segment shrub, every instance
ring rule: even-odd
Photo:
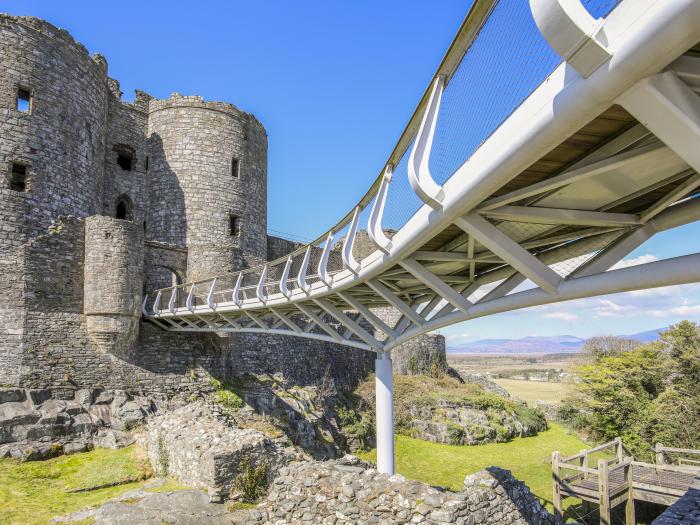
[[[447,425],[448,442],[452,445],[462,445],[465,434],[464,429],[460,426],[454,423],[448,422]]]
[[[487,393],[483,393],[467,400],[467,405],[480,410],[496,409],[494,410],[505,410],[509,405],[508,401],[500,397]]]
[[[245,458],[240,462],[238,467],[239,473],[235,481],[235,487],[241,494],[243,501],[248,503],[255,502],[264,495],[267,484],[267,461],[260,461],[257,465],[253,464],[249,458]]]
[[[230,411],[236,411],[244,406],[244,402],[242,398],[236,393],[230,390],[221,390],[216,393],[216,402],[222,405],[226,409]]]
[[[236,386],[232,382],[223,383],[215,378],[210,378],[210,384],[215,391],[214,401],[222,406],[225,412],[231,415],[235,413],[246,404],[245,403],[242,395],[237,390]]]
[[[169,458],[167,449],[164,438],[159,435],[157,448],[158,460],[159,472],[158,474],[162,477],[167,476],[169,472]]]
[[[547,429],[547,424],[545,415],[541,410],[530,408],[525,405],[516,404],[514,407],[515,414],[520,422],[527,427],[535,430],[538,432],[543,431]]]
[[[336,408],[338,416],[339,422],[343,432],[357,439],[360,443],[363,449],[368,449],[373,440],[374,432],[374,426],[370,416],[366,414],[360,414],[355,410],[339,404]]]

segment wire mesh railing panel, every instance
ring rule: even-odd
[[[413,190],[408,179],[408,162],[411,150],[413,146],[412,144],[404,154],[401,160],[394,168],[391,182],[388,187],[387,197],[383,217],[382,225],[387,236],[391,237],[422,207],[423,203]]]
[[[538,86],[542,84],[561,62],[561,58],[551,49],[537,28],[531,13],[528,0],[497,0],[474,40],[461,59],[443,94],[430,163],[431,175],[441,186],[453,175]],[[407,223],[424,204],[412,189],[408,177],[408,163],[415,138],[393,169],[393,176],[388,188],[381,227],[390,238]],[[240,298],[244,300],[257,298],[264,269],[260,267],[219,276],[212,288],[213,280],[196,283],[195,293],[190,296],[189,307],[208,303],[212,289],[214,302],[227,302],[234,299],[233,291],[240,276]],[[360,220],[353,253],[358,263],[377,249],[367,233],[368,221],[376,199],[381,178],[377,180],[360,202]],[[333,238],[325,269],[330,278],[344,271],[343,248],[350,225],[351,212],[332,227]],[[555,225],[492,222],[516,242],[537,238]],[[323,255],[327,234],[312,241],[306,273],[306,284],[312,285],[320,281],[319,268]],[[287,265],[285,257],[268,264],[262,292],[268,297],[281,291],[280,283]],[[160,308],[165,311],[170,306],[181,308],[188,305],[187,300],[191,285],[185,285],[174,291],[162,290]],[[290,254],[292,261],[286,287],[292,292],[300,286],[298,277],[303,264],[306,246]],[[581,0],[593,17],[605,17],[621,0]],[[173,292],[176,300],[170,302]],[[272,232],[284,237],[288,235]]]
[[[579,268],[585,264],[618,239],[625,231],[621,230],[606,233],[593,237],[571,242],[543,254],[542,259],[546,261],[554,259],[558,261],[551,264],[551,269],[564,278],[568,277]],[[547,253],[553,254],[556,253],[556,257]]]
[[[435,136],[436,140],[430,164],[433,177],[438,184],[443,184],[507,118],[554,70],[562,59],[552,50],[536,26],[527,0],[500,0],[496,5],[462,60],[446,88],[442,98]]]
[[[507,235],[511,239],[519,243],[539,236],[558,227],[556,224],[549,224],[529,223],[506,221],[504,221],[497,224],[497,228]]]

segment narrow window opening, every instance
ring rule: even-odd
[[[117,164],[125,171],[131,171],[134,159],[134,154],[133,149],[128,146],[121,145],[117,145],[113,148],[117,155]]]
[[[117,162],[118,165],[125,171],[131,171],[132,160],[131,156],[130,158],[127,154],[122,153],[118,153]]]
[[[238,159],[234,157],[232,158],[231,167],[231,174],[232,176],[237,178],[239,177],[240,165],[239,159]]]
[[[17,95],[17,105],[16,110],[23,112],[27,112],[27,113],[31,111],[31,93],[29,89],[23,88],[18,88]]]
[[[125,203],[120,201],[117,205],[116,212],[116,218],[118,219],[125,220],[127,215],[127,208]]]
[[[229,219],[229,234],[232,236],[239,237],[241,232],[240,218],[232,214]]]
[[[146,156],[145,161],[145,170],[147,171],[149,168],[149,158],[150,157]]]
[[[131,199],[126,195],[122,195],[117,199],[115,209],[115,218],[122,220],[132,220],[132,210],[133,208]]]
[[[10,188],[11,190],[19,192],[23,192],[27,191],[27,179],[26,166],[20,164],[12,163],[11,165]]]

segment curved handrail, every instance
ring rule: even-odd
[[[233,289],[215,290],[215,281],[209,278],[157,290],[154,311],[162,293],[171,293],[168,310],[173,311],[180,291],[184,292],[189,285],[191,296],[197,284],[212,283],[206,300],[207,304],[216,303],[213,297],[231,293],[233,302],[240,307],[244,301],[252,298],[247,292],[255,289],[254,296],[264,303],[270,286],[276,286],[284,297],[290,298],[294,290],[289,290],[289,283],[296,281],[298,288],[308,293],[319,281],[327,286],[331,285],[332,276],[345,270],[355,275],[364,265],[354,259],[352,252],[360,214],[372,205],[367,234],[380,252],[387,254],[392,250],[392,243],[382,227],[382,213],[385,205],[394,168],[405,155],[410,145],[415,144],[409,156],[408,181],[416,194],[433,208],[441,208],[444,197],[442,186],[438,185],[430,175],[429,160],[442,94],[447,87],[457,67],[491,13],[498,0],[476,0],[421,99],[381,172],[365,194],[353,208],[332,227],[307,244],[275,260],[232,274],[236,281]],[[349,227],[341,250],[343,270],[332,270],[327,267],[333,239],[345,226]],[[313,250],[320,250],[325,240],[325,244],[317,269],[317,274],[307,274]],[[293,262],[298,258],[303,258],[298,275],[290,278]],[[282,278],[273,282],[268,282],[267,275],[280,275],[270,269],[280,269],[284,266]],[[242,285],[257,276],[257,286]],[[378,257],[372,254],[364,259]]]

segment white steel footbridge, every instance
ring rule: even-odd
[[[700,0],[529,0],[476,0],[379,177],[357,206],[321,237],[285,257],[260,267],[153,292],[144,298],[143,316],[165,330],[187,332],[265,332],[331,341],[377,352],[377,434],[379,470],[393,473],[393,438],[391,349],[417,335],[461,321],[516,309],[598,295],[700,281],[700,253],[607,271],[654,234],[700,220]],[[376,311],[389,306],[401,313],[397,323],[387,323]]]

